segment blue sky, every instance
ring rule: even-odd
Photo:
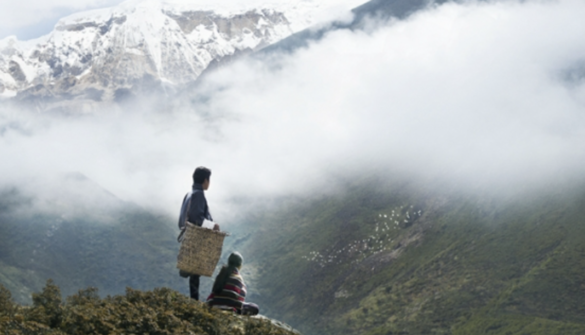
[[[109,7],[122,2],[122,0],[47,0],[43,1],[37,0],[23,0],[11,1],[5,0],[0,3],[0,39],[13,35],[17,36],[18,40],[27,40],[39,37],[49,33],[60,18],[76,12],[99,8]]]
[[[8,36],[15,35],[20,40],[27,40],[39,37],[46,34],[50,32],[61,17],[66,16],[76,11],[70,9],[64,8],[56,9],[54,15],[49,16],[31,24],[22,26],[18,25],[13,26],[9,27],[2,27],[2,34],[0,35],[0,39],[4,38]]]

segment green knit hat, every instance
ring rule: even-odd
[[[241,254],[238,252],[234,252],[229,256],[228,261],[228,265],[233,266],[239,267],[241,266],[243,262],[243,258]]]

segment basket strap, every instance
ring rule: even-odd
[[[177,242],[181,244],[184,239],[184,235],[186,231],[186,227],[183,227],[181,230],[181,231],[178,237],[177,238]]]

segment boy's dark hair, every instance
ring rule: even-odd
[[[193,175],[193,182],[196,184],[202,184],[205,180],[210,178],[211,174],[211,170],[205,167],[197,167],[194,172]]]

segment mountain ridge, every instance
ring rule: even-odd
[[[129,0],[115,7],[74,14],[60,20],[50,34],[37,39],[21,43],[12,36],[0,41],[0,97],[8,98],[15,97],[21,100],[52,101],[78,99],[89,105],[104,101],[113,101],[120,98],[119,89],[129,89],[145,81],[147,86],[175,86],[194,81],[211,62],[247,50],[254,50],[273,43],[314,23],[323,7],[332,4],[312,0],[300,2],[295,5],[273,2],[256,8],[249,5],[241,5],[233,8],[217,5],[180,3],[169,1],[139,1]],[[346,0],[343,4],[349,8],[362,1]]]

